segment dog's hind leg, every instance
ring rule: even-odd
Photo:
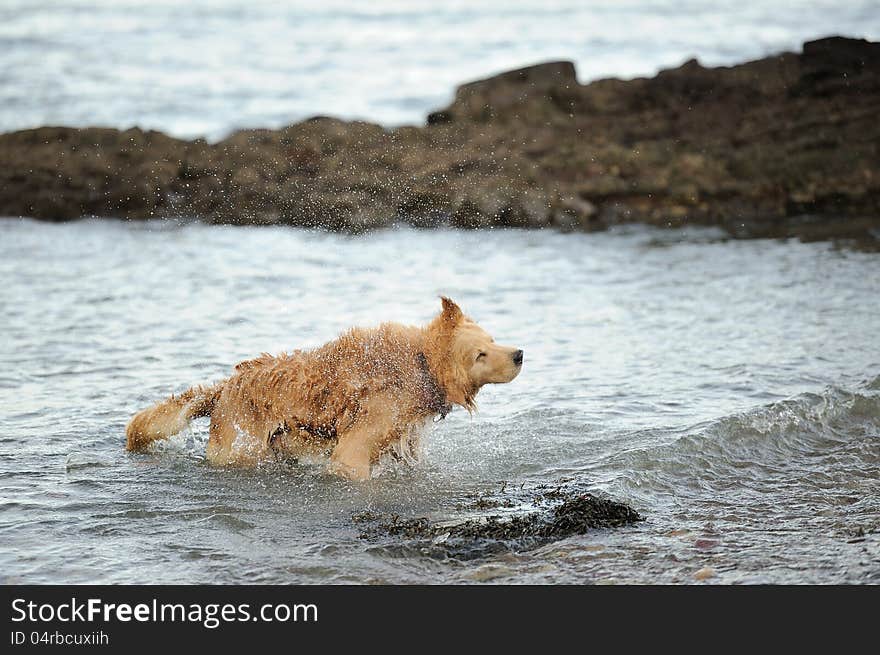
[[[207,459],[211,464],[221,466],[231,465],[246,466],[257,466],[260,462],[272,459],[273,451],[269,446],[266,439],[255,436],[264,432],[248,423],[244,426],[238,425],[227,417],[222,416],[212,416],[210,428],[210,434],[205,454]]]

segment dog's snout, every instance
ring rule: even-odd
[[[520,349],[514,352],[512,356],[514,364],[518,366],[522,365],[524,356],[523,350]]]

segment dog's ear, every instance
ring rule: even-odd
[[[448,324],[453,326],[458,324],[463,319],[463,312],[456,303],[446,296],[441,296],[442,307],[441,318]]]

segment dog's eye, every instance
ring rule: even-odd
[[[476,357],[477,362],[478,361],[482,358],[486,357],[488,353],[484,352],[479,352]]]

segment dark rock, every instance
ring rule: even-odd
[[[446,109],[429,115],[431,124],[461,120],[468,120],[484,123],[509,117],[519,109],[534,102],[559,108],[560,101],[554,98],[564,97],[568,91],[578,87],[574,64],[568,60],[540,64],[499,74],[490,78],[469,83],[458,88],[453,105]]]
[[[453,557],[459,559],[472,559],[506,551],[523,551],[596,529],[620,528],[644,519],[629,506],[590,493],[579,491],[562,482],[558,487],[548,490],[544,486],[531,490],[516,489],[507,493],[503,488],[495,497],[480,496],[477,502],[458,506],[466,510],[490,510],[498,508],[512,508],[505,516],[491,515],[461,520],[433,521],[427,517],[403,518],[397,515],[383,515],[368,511],[352,516],[353,523],[361,524],[361,538],[382,543],[387,547],[402,547],[435,557]],[[516,512],[516,506],[534,509]]]
[[[453,116],[450,112],[443,110],[428,113],[426,121],[428,126],[452,122]]]
[[[874,43],[864,40],[849,39],[838,37],[831,37],[805,43],[801,59],[802,73],[797,85],[793,90],[793,94],[829,95],[834,93],[865,92],[865,82],[870,85],[872,91],[877,92],[877,76],[880,71],[880,43]],[[865,75],[866,71],[874,75]]]
[[[719,225],[736,237],[844,238],[877,243],[880,219],[880,43],[836,37],[805,43],[803,54],[782,54],[728,68],[706,68],[694,59],[649,79],[605,80],[579,85],[571,62],[551,62],[512,71],[462,86],[451,105],[429,115],[429,126],[389,129],[363,122],[316,117],[279,130],[242,130],[215,144],[175,139],[154,131],[48,127],[0,135],[0,215],[67,220],[89,215],[136,219],[188,215],[219,223],[281,223],[353,231],[376,229],[399,221],[426,228],[445,224],[470,228],[502,226],[592,231],[621,222],[643,222],[660,226]]]

